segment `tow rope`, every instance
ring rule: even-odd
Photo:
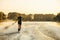
[[[13,25],[18,21],[16,21],[10,25],[6,26],[4,29],[4,30],[9,28],[9,27]]]
[[[0,30],[1,33],[7,29],[11,26],[12,26],[18,21],[16,21],[10,25],[4,27],[3,30]]]

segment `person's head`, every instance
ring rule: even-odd
[[[18,20],[21,20],[22,17],[20,16],[19,15]]]

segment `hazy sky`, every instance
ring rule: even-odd
[[[25,14],[32,13],[52,13],[57,14],[55,13],[60,12],[60,2],[59,4],[60,0],[0,0],[0,11],[2,11],[7,14],[9,12],[14,12],[27,13]]]

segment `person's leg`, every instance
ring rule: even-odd
[[[21,29],[21,25],[19,23],[18,28],[18,33]]]

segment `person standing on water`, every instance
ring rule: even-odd
[[[22,18],[20,15],[18,18],[18,32],[21,30]]]

